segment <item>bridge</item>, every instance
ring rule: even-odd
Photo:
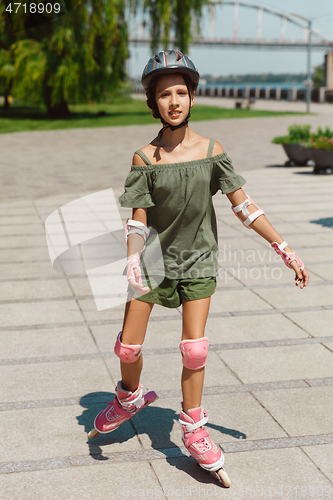
[[[329,41],[323,38],[316,30],[312,29],[310,21],[299,16],[297,16],[301,21],[294,16],[267,6],[241,0],[210,0],[208,7],[210,17],[209,32],[208,36],[194,36],[190,45],[243,48],[260,48],[280,50],[283,49],[304,50],[308,50],[310,42],[312,50],[333,50],[333,41]],[[222,38],[215,35],[215,24],[217,9],[221,9],[226,5],[234,5],[233,30],[233,36],[230,38]],[[239,27],[239,13],[240,9],[253,9],[257,10],[257,16],[256,37],[252,39],[241,38],[238,33]],[[128,41],[132,44],[141,45],[150,45],[151,39],[149,34],[150,22],[144,20],[135,27],[130,29],[131,34]],[[270,15],[277,16],[281,21],[279,36],[273,39],[264,39],[262,36],[263,18],[263,13]],[[292,40],[286,37],[287,22],[306,32],[306,39]],[[175,44],[175,40],[171,36],[170,41],[171,46]],[[224,29],[219,28],[219,32]]]

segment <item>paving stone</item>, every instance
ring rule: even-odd
[[[182,310],[182,306],[181,306],[177,308],[167,308],[162,306],[158,304],[154,304],[150,317],[152,319],[156,318],[161,319],[165,318],[167,320],[171,319],[178,320],[181,316]]]
[[[322,233],[322,237],[325,234],[331,234],[333,228],[320,224],[314,222],[315,218],[310,214],[309,220],[305,222],[297,222],[298,232],[303,232],[308,237],[310,233],[315,235],[318,233]],[[320,221],[321,218],[318,218],[317,221]]]
[[[211,344],[224,344],[242,342],[250,342],[279,339],[292,339],[305,338],[310,336],[301,328],[300,328],[280,313],[270,315],[249,315],[218,318],[209,317],[206,326],[206,334],[209,338]],[[298,312],[294,314],[300,316]]]
[[[253,393],[275,419],[290,436],[300,436],[322,434],[328,434],[333,432],[332,412],[333,408],[333,386],[322,386],[320,387],[298,388],[285,390],[267,391],[260,391]]]
[[[0,249],[0,263],[15,263],[20,262],[26,263],[35,261],[39,262],[43,261],[50,264],[50,259],[48,249],[44,246],[36,247],[30,248],[22,248]]]
[[[15,263],[15,266],[11,263],[0,263],[0,272],[2,280],[7,279],[37,278],[52,278],[54,277],[59,278],[63,274],[54,270],[51,265],[51,262],[25,262],[21,263]]]
[[[0,304],[0,326],[5,328],[8,327],[30,326],[52,324],[77,323],[82,323],[84,318],[75,300],[69,299],[70,300],[39,301],[37,300],[33,302],[25,303],[20,302],[16,303]]]
[[[228,454],[226,456],[225,466],[231,480],[231,488],[227,490],[222,489],[221,485],[206,471],[200,468],[193,458],[171,458],[166,461],[154,460],[152,465],[161,483],[169,497],[177,495],[176,490],[180,490],[178,495],[183,498],[187,495],[191,498],[196,499],[221,497],[240,498],[271,498],[275,500],[283,498],[299,498],[301,490],[309,492],[312,486],[314,494],[321,488],[327,488],[327,493],[331,487],[329,482],[306,455],[299,449],[285,449],[283,450],[265,450]]]
[[[308,206],[306,210],[300,212],[292,213],[294,212],[288,213],[281,213],[280,215],[283,220],[287,222],[289,221],[294,222],[294,221],[299,222],[309,222],[314,223],[311,221],[315,220],[322,219],[327,217],[327,212],[328,211],[323,208],[321,210],[317,210],[314,212],[310,211]]]
[[[181,402],[182,400],[181,395],[177,398],[161,398],[156,401],[143,410],[138,413],[132,421],[141,442],[145,450],[154,449],[168,449],[176,447],[183,447],[181,436],[179,422],[179,413],[181,410]],[[154,387],[149,387],[151,391]]]
[[[0,225],[0,236],[22,235],[40,235],[44,234],[44,229],[42,224],[39,219],[38,222],[34,224],[28,224],[20,225],[16,224],[8,225]]]
[[[16,225],[20,225],[21,226],[26,224],[29,225],[37,224],[41,224],[41,220],[39,216],[35,213],[31,213],[30,215],[25,214],[25,213],[22,209],[21,213],[13,215],[4,215],[1,211],[0,218],[0,226]]]
[[[320,378],[331,377],[333,374],[333,359],[332,354],[323,346],[315,344],[313,345],[301,345],[281,346],[262,348],[263,347],[245,349],[227,350],[222,351],[218,354],[226,363],[232,371],[236,373],[243,383],[268,382],[273,381],[294,380],[310,378]]]
[[[333,352],[333,342],[328,342],[326,343],[326,342],[322,344]]]
[[[22,300],[33,297],[36,300],[50,298],[56,298],[73,297],[73,293],[65,279],[48,279],[43,280],[37,279],[39,280],[15,281],[0,281],[0,296],[2,300]],[[19,303],[17,307],[20,307]]]
[[[0,335],[0,359],[13,359],[52,356],[89,354],[99,352],[87,327],[83,325],[79,326],[54,328],[16,331],[2,331]]]
[[[312,272],[326,280],[331,281],[333,280],[333,266],[330,264],[331,265],[323,264],[312,263],[307,266],[308,268],[309,273],[311,273]]]
[[[217,288],[216,286],[216,291],[220,291],[226,288],[229,290],[232,287],[238,287],[242,286],[242,283],[236,278],[235,274],[229,273],[222,268],[220,267],[218,271],[218,274],[216,278]]]
[[[292,241],[292,247],[296,252],[298,254],[303,258],[303,249],[305,248],[309,249],[313,249],[317,248],[317,251],[321,251],[321,247],[328,247],[330,244],[329,235],[325,233],[324,235],[319,235],[317,234],[315,238],[311,242],[307,237],[305,240],[304,235],[300,234],[294,234],[289,236],[288,240]],[[333,239],[332,242],[333,244]]]
[[[104,390],[108,391],[116,385],[108,373],[102,360],[79,360],[77,361],[67,361],[48,363],[28,364],[22,365],[18,368],[17,366],[0,366],[1,379],[3,383],[0,387],[0,400],[3,402],[22,401],[30,401],[48,398],[49,399],[73,397],[77,397],[91,392]]]
[[[324,262],[333,262],[333,250],[332,246],[328,247],[325,246],[320,248],[320,252],[318,248],[303,248],[301,253],[303,262],[306,263],[307,261],[312,262],[319,262],[317,263]]]
[[[209,420],[207,427],[211,437],[216,443],[237,442],[249,439],[264,439],[270,436],[283,437],[288,436],[261,405],[249,393],[234,394],[204,395],[202,404],[209,414]],[[178,422],[181,401],[181,397],[175,398],[160,399],[136,416],[134,424],[145,449],[154,448],[169,448],[175,446],[182,446],[181,434]]]
[[[311,335],[315,337],[320,337],[328,335],[332,335],[333,331],[333,310],[322,310],[318,311],[305,311],[301,313],[286,312],[285,315]]]
[[[82,297],[84,296],[89,298],[93,297],[93,295],[91,287],[87,276],[79,276],[75,278],[69,278],[68,280],[72,288],[75,295],[78,296]]]
[[[119,320],[121,326],[123,320],[124,314],[124,310],[125,304],[119,305],[106,310],[98,311],[94,299],[89,297],[89,298],[78,299],[77,301],[87,322],[110,321]]]
[[[41,248],[46,247],[46,241],[45,234],[41,235],[14,235],[6,237],[7,236],[2,236],[0,240],[0,248],[4,249],[17,248],[22,248],[23,252],[27,247],[32,248]]]
[[[1,412],[0,416],[2,428],[7,430],[2,437],[3,443],[0,453],[0,462],[11,462],[17,460],[38,460],[55,457],[66,457],[70,455],[82,455],[112,452],[140,450],[141,446],[129,421],[112,433],[101,436],[93,440],[88,440],[87,434],[93,427],[94,417],[107,405],[103,403],[98,405],[90,405],[88,410],[84,410],[79,406],[71,406],[47,408],[43,408]]]
[[[209,422],[207,425],[208,430],[214,441],[218,443],[233,442],[237,442],[260,439],[285,437],[286,433],[271,416],[249,392],[242,393],[207,395],[203,395],[202,404],[209,414]]]
[[[4,498],[14,500],[31,499],[38,498],[38,500],[58,500],[62,499],[71,500],[87,500],[104,498],[106,493],[111,498],[139,497],[140,492],[148,496],[147,489],[160,490],[158,479],[148,462],[110,463],[102,458],[97,458],[94,465],[83,467],[71,467],[62,469],[37,471],[3,475],[1,479]],[[35,496],[38,491],[38,497]]]
[[[228,312],[250,310],[265,310],[272,309],[272,307],[259,297],[249,290],[232,290],[228,291],[219,291],[215,292],[211,299],[210,311],[211,313],[222,312]]]
[[[325,235],[323,235],[323,239],[327,241],[328,242],[333,243],[333,233],[329,234],[330,233],[325,233]]]
[[[305,446],[301,448],[310,458],[325,475],[332,481],[333,479],[333,473],[332,462],[331,458],[333,454],[333,444],[325,444],[327,445],[309,446]],[[328,489],[324,494],[328,493]],[[330,495],[326,495],[327,497]]]
[[[256,293],[267,300],[273,307],[280,308],[286,307],[286,297],[288,297],[288,306],[290,303],[294,307],[306,307],[319,306],[332,305],[333,295],[333,285],[327,285],[317,285],[313,287],[309,285],[307,288],[302,290],[295,286],[291,287],[286,287],[267,289],[256,289]]]

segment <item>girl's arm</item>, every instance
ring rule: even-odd
[[[127,271],[128,277],[133,273],[136,279],[130,278],[128,280],[130,285],[133,290],[137,295],[141,296],[145,294],[150,291],[150,287],[143,287],[142,282],[140,266],[140,259],[143,248],[145,243],[143,237],[138,234],[129,234],[127,238],[127,245],[128,249],[127,260],[128,264],[127,267]],[[138,221],[142,223],[147,227],[147,208],[133,208],[132,215],[132,220]],[[129,225],[128,229],[129,230],[133,227]]]
[[[127,240],[128,252],[127,256],[128,264],[128,275],[131,266],[139,263],[144,244],[143,238],[138,234],[129,234]],[[135,275],[135,279],[129,279],[129,284],[135,293],[140,296],[145,294],[150,291],[149,287],[143,287],[142,283],[140,266],[133,269],[133,274]],[[132,208],[132,220],[138,221],[147,226],[147,208]],[[138,154],[134,154],[132,162],[133,165],[146,165],[142,159]],[[131,226],[127,229],[130,230]]]
[[[269,222],[265,215],[261,215],[248,226],[269,242],[269,243],[276,242],[280,245],[284,240]],[[301,271],[295,259],[289,264],[295,272],[295,283],[297,287],[299,284],[301,289],[307,286],[309,279],[309,275],[305,268]],[[242,189],[239,189],[226,195],[234,207],[238,206],[248,199]],[[255,206],[251,204],[246,208],[251,215],[259,209]],[[240,211],[237,215],[244,221],[248,218]],[[283,249],[287,252],[293,252],[289,245]]]

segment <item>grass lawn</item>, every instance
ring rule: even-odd
[[[152,117],[151,113],[144,100],[128,99],[120,103],[69,105],[72,116],[67,119],[47,119],[46,108],[35,106],[36,107],[13,104],[9,110],[5,110],[0,107],[0,133],[8,133],[24,131],[49,130],[94,127],[105,127],[161,123]],[[236,118],[262,117],[293,114],[304,114],[302,113],[276,112],[256,110],[236,109],[228,109],[209,106],[195,105],[191,111],[191,121],[195,121]],[[107,116],[96,116],[99,111],[104,111]]]

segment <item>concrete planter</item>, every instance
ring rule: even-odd
[[[287,166],[291,166],[294,164],[300,166],[306,166],[308,161],[312,159],[311,154],[309,149],[300,144],[290,143],[288,144],[282,144],[283,147],[290,161],[288,161],[284,164]]]
[[[311,157],[315,164],[314,173],[319,174],[333,174],[333,151],[329,151],[322,149],[313,148],[309,149]]]

